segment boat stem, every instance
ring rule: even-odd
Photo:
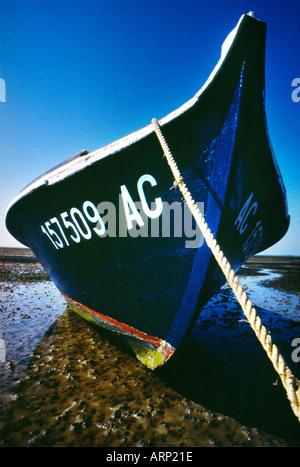
[[[198,208],[184,181],[176,162],[162,133],[160,125],[156,119],[152,119],[152,124],[162,148],[175,180],[174,185],[178,186],[210,249],[221,269],[228,283],[241,306],[242,310],[255,334],[267,354],[280,378],[285,389],[293,411],[300,423],[300,381],[295,377],[290,369],[286,364],[276,345],[272,341],[270,334],[266,329],[252,304],[234,272],[229,262],[225,256],[205,221],[204,217]]]

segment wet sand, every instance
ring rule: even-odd
[[[1,386],[1,446],[56,447],[166,447],[279,447],[300,445],[300,425],[293,413],[276,373],[245,319],[230,289],[226,285],[203,309],[192,333],[165,366],[153,372],[142,366],[122,341],[91,325],[73,313],[39,264],[28,250],[0,249],[0,337],[3,343],[0,366]],[[300,379],[299,362],[293,362],[291,341],[300,335],[300,258],[254,257],[238,272],[241,281],[295,375]]]

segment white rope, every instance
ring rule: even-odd
[[[261,320],[243,288],[239,282],[229,262],[221,250],[217,242],[206,223],[204,218],[197,206],[184,182],[180,172],[163,135],[157,120],[153,119],[152,121],[156,134],[163,149],[164,153],[175,179],[174,185],[178,186],[207,243],[236,297],[246,317],[257,337],[272,363],[274,368],[279,375],[285,389],[293,411],[300,423],[300,382],[292,373],[280,354],[276,345],[272,343],[272,338],[262,323]]]

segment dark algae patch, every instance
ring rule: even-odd
[[[42,279],[43,269],[31,255],[22,262],[23,252],[9,251],[18,261],[6,260],[1,249],[0,312],[1,334],[6,346],[5,361],[0,362],[1,380],[1,447],[164,447],[168,448],[219,447],[300,446],[299,425],[277,380],[277,376],[226,286],[203,309],[193,332],[165,366],[154,372],[145,368],[120,340],[86,322],[70,310],[51,281]],[[262,291],[274,292],[274,300],[266,300],[273,308],[262,307],[260,311],[280,337],[284,335],[288,354],[290,340],[299,334],[299,320],[297,288],[287,290],[286,294],[278,296],[272,287],[273,279],[270,269],[291,278],[295,264],[287,259],[285,264],[269,261],[268,266],[260,259],[258,264],[249,261],[239,276],[247,282],[250,294],[257,294],[256,284],[262,280],[270,282]],[[280,314],[275,308],[279,302]]]
[[[50,280],[49,276],[40,264],[32,252],[26,248],[10,249],[12,248],[0,248],[0,282],[22,282],[45,281]]]

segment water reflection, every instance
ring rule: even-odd
[[[45,333],[49,328],[63,312],[66,308],[66,302],[56,288],[53,283],[49,281],[43,282],[22,283],[6,282],[0,282],[1,300],[0,327],[5,344],[5,362],[0,362],[1,396],[2,401],[15,398],[15,390],[21,379],[24,375],[28,364]]]

